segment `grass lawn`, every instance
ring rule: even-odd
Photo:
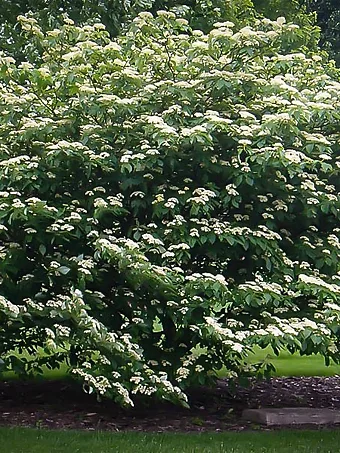
[[[257,362],[265,360],[267,356],[271,356],[269,361],[275,366],[276,372],[272,375],[277,376],[329,376],[340,375],[340,365],[332,363],[327,367],[324,362],[324,358],[320,355],[305,356],[301,356],[297,354],[292,355],[286,351],[281,351],[279,356],[276,356],[270,347],[266,348],[267,349],[256,348],[254,353],[249,356],[248,361],[251,363]],[[43,376],[37,376],[37,379],[51,380],[60,379],[64,379],[70,377],[67,373],[67,365],[62,363],[59,369],[51,370],[44,366],[43,368],[44,372]],[[12,372],[7,372],[0,376],[0,380],[15,379],[19,377]],[[218,373],[219,377],[223,378],[225,376],[225,372],[222,368]]]
[[[270,348],[263,349],[257,348],[254,354],[248,357],[250,362],[258,362],[264,360],[268,353],[271,357],[270,361],[275,366],[276,370],[273,376],[329,376],[340,375],[340,365],[337,365],[333,362],[327,367],[324,362],[324,358],[320,355],[302,356],[295,354],[293,355],[286,351],[282,351],[278,357],[274,353]]]
[[[158,434],[124,433],[83,432],[69,431],[48,431],[19,428],[9,429],[0,427],[0,446],[1,452],[8,453],[107,453],[111,452],[132,453],[138,452],[145,453],[166,453],[170,452],[183,453],[189,452],[216,453],[296,453],[331,453],[339,451],[340,437],[340,431],[286,431],[198,434]]]
[[[246,453],[331,453],[339,451],[340,439],[340,429],[331,431],[326,430],[314,431],[286,430],[268,431],[183,434],[119,433],[84,431],[53,431],[23,428],[0,428],[0,453],[107,453],[111,452],[134,453],[165,453],[169,452],[184,453],[209,453]],[[302,357],[298,355],[291,355],[283,350],[278,358],[269,348],[262,350],[257,348],[248,361],[255,362],[263,360],[270,354],[270,360],[276,368],[276,376],[326,376],[340,374],[340,365],[331,364],[330,368],[325,366],[322,356]],[[67,377],[66,366],[62,366],[60,370],[44,370],[44,375],[36,379],[58,379]],[[5,378],[14,378],[14,375],[6,374]],[[223,378],[223,370],[220,374]]]
[[[61,364],[60,368],[58,369],[51,370],[44,366],[42,367],[44,371],[42,376],[38,374],[38,375],[33,378],[35,379],[40,380],[64,380],[70,378],[71,380],[71,376],[67,373],[67,368],[68,368],[66,364]],[[5,372],[1,375],[0,376],[0,380],[4,381],[9,380],[14,380],[21,379],[18,375],[13,372],[9,371],[11,372]],[[2,453],[1,450],[0,451]]]

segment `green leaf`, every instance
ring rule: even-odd
[[[65,266],[60,266],[58,269],[58,270],[61,274],[66,275],[70,272],[71,269],[69,267]]]

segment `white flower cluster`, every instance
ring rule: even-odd
[[[24,307],[20,307],[7,300],[4,296],[0,296],[0,309],[7,317],[12,318],[17,318],[20,313],[21,312],[25,311]]]
[[[336,285],[337,284],[332,284],[325,282],[322,278],[318,277],[316,277],[304,274],[300,274],[299,276],[299,280],[305,284],[309,286],[321,288],[325,289],[332,293],[339,294],[340,292],[340,286]]]

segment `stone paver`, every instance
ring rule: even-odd
[[[274,425],[292,425],[315,424],[319,425],[326,424],[336,424],[340,423],[340,411],[338,410],[323,408],[265,408],[259,409],[247,409],[243,411],[242,417],[246,420],[261,424],[264,424],[269,426]]]

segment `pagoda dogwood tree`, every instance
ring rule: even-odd
[[[66,360],[87,391],[115,398],[120,404],[131,405],[135,394],[144,394],[186,403],[185,387],[209,382],[223,365],[231,379],[257,371],[244,360],[254,345],[284,348],[304,354],[319,353],[339,361],[339,213],[339,155],[340,87],[337,71],[317,56],[301,53],[303,30],[279,17],[278,21],[263,20],[234,32],[232,22],[217,23],[209,34],[190,29],[186,21],[162,10],[154,17],[149,13],[139,14],[126,34],[112,41],[101,24],[77,27],[68,19],[62,27],[43,33],[32,18],[19,17],[27,36],[27,61],[18,62],[2,53],[0,63],[0,217],[1,247],[0,348],[2,369],[29,375],[43,366],[55,367]]]

